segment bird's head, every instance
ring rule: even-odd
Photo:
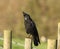
[[[24,12],[23,13],[24,19],[26,20],[30,19],[30,18],[29,14],[28,14]]]

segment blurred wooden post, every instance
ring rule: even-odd
[[[48,39],[48,42],[47,49],[56,49],[56,40],[54,39]]]
[[[31,38],[25,38],[25,49],[32,49],[32,42]]]
[[[4,30],[4,49],[12,49],[12,34],[11,30]]]
[[[57,49],[60,49],[60,23],[58,23],[58,40]]]

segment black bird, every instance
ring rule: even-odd
[[[40,42],[38,32],[36,26],[34,22],[31,18],[30,15],[24,12],[23,11],[24,21],[26,32],[28,35],[29,33],[29,37],[32,35],[35,47],[36,45],[37,47]]]

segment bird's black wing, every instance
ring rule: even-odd
[[[32,21],[31,21],[33,33],[32,34],[34,40],[34,44],[37,46],[40,42],[38,33],[35,23]]]

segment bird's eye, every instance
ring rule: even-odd
[[[24,19],[27,20],[27,18]]]

